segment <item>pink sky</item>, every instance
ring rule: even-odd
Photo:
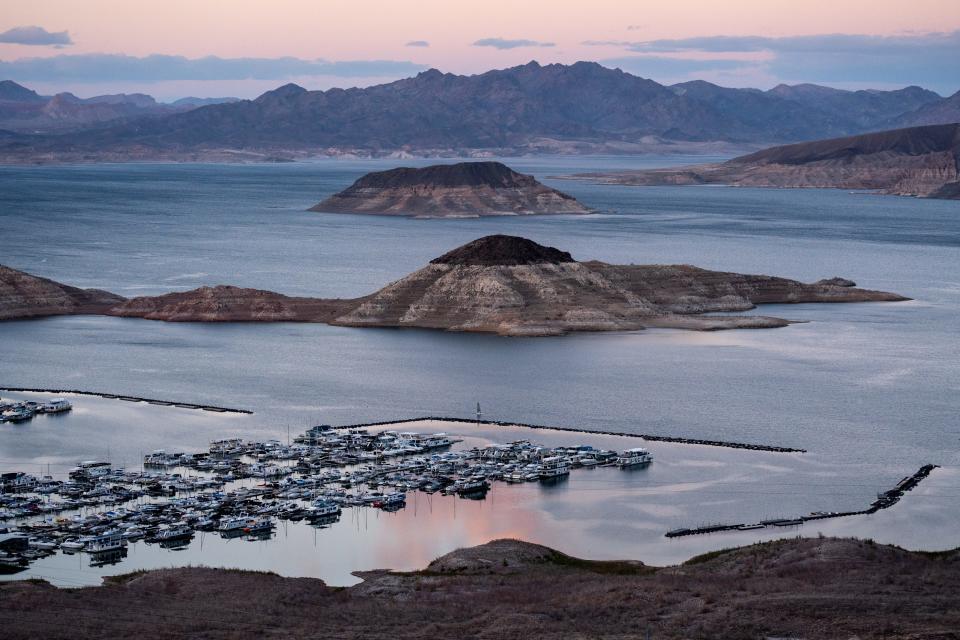
[[[119,53],[135,56],[166,54],[195,58],[204,56],[273,58],[287,56],[308,59],[409,61],[458,73],[471,73],[523,63],[534,58],[542,63],[617,58],[625,54],[623,46],[587,46],[584,41],[644,41],[709,36],[755,36],[776,37],[825,34],[899,35],[960,30],[958,0],[706,0],[565,2],[557,0],[488,0],[470,3],[453,0],[381,0],[272,0],[266,3],[247,0],[4,0],[0,15],[0,30],[36,24],[50,31],[68,31],[74,44],[61,48],[0,43],[0,60],[8,62],[19,58],[96,53]],[[245,94],[279,84],[275,81],[204,81],[205,95],[229,89]],[[778,80],[761,68],[734,71],[726,84],[770,84]],[[509,49],[473,46],[474,41],[486,38],[518,39],[554,43],[551,47],[526,46]],[[314,78],[313,88],[369,84],[390,76],[362,78]],[[176,92],[184,93],[196,83],[180,81]],[[429,41],[430,47],[405,46],[412,40]],[[725,72],[716,71],[712,77],[722,80]],[[702,55],[685,51],[678,57]]]

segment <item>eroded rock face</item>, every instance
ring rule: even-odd
[[[328,322],[341,310],[340,301],[309,298],[291,297],[269,291],[221,285],[214,287],[203,287],[185,292],[177,292],[158,296],[133,298],[111,308],[107,313],[111,315],[169,321],[206,322],[276,322],[289,321],[312,322]]]
[[[122,297],[108,292],[95,289],[81,289],[63,284],[0,265],[0,320],[57,315],[101,313],[126,299]]]
[[[830,281],[808,284],[782,278],[711,271],[687,265],[612,265],[600,262],[538,262],[519,264],[511,257],[505,257],[504,264],[436,261],[362,300],[355,308],[333,320],[334,324],[353,326],[402,326],[499,333],[505,335],[555,335],[573,331],[635,330],[651,326],[709,330],[729,328],[764,328],[788,325],[789,321],[764,316],[702,317],[705,313],[745,311],[766,303],[895,301],[906,299],[895,294],[853,288],[844,282]],[[468,255],[474,255],[478,248],[472,247]]]
[[[310,211],[340,213],[370,213],[374,214],[440,217],[495,215],[570,214],[589,213],[588,209],[571,196],[543,185],[531,176],[518,173],[499,162],[467,162],[450,165],[437,165],[418,169],[402,168],[367,174],[346,189],[312,207]]]

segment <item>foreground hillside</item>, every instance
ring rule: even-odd
[[[775,147],[733,159],[724,163],[606,174],[582,174],[578,177],[598,180],[609,183],[636,185],[687,185],[710,184],[792,188],[815,187],[882,191],[887,194],[949,199],[960,199],[960,123],[907,128],[855,136]]]
[[[41,581],[0,583],[1,617],[5,639],[60,638],[79,640],[109,637],[196,638],[290,637],[295,638],[659,638],[755,638],[944,640],[957,637],[960,626],[960,553],[955,551],[933,554],[917,553],[864,541],[837,539],[796,539],[752,546],[698,557],[680,566],[657,568],[637,562],[600,562],[579,560],[538,545],[503,539],[446,555],[415,573],[364,572],[364,582],[346,589],[328,588],[321,580],[282,578],[273,574],[196,568],[160,570],[106,580],[105,586],[62,591]]]

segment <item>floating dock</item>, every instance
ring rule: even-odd
[[[66,394],[94,396],[109,399],[116,399],[131,402],[143,402],[155,405],[201,410],[220,413],[252,414],[253,411],[242,409],[169,401],[157,399],[80,390],[70,389],[51,389],[8,387],[0,387],[0,391],[57,394]]]
[[[873,514],[880,510],[888,508],[896,504],[906,491],[910,491],[940,465],[926,464],[911,476],[903,478],[894,488],[879,494],[877,499],[867,508],[862,510],[841,512],[815,512],[809,515],[793,518],[786,518],[763,521],[751,524],[742,523],[732,524],[715,524],[692,528],[680,528],[668,532],[664,535],[669,538],[729,531],[740,531],[766,528],[771,526],[782,527],[801,526],[804,522],[852,516]]]
[[[516,426],[531,429],[539,429],[588,434],[593,435],[605,435],[638,438],[648,441],[652,441],[720,447],[779,453],[807,453],[804,449],[758,444],[677,437],[657,435],[595,430],[566,427],[540,425],[506,421],[479,420],[468,418],[461,418],[429,416],[425,417],[336,426],[333,429],[345,429],[378,427],[425,421],[467,423],[495,426]]]

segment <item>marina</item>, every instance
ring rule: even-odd
[[[6,472],[0,478],[0,516],[4,539],[0,561],[9,576],[43,576],[63,585],[95,583],[101,575],[183,562],[254,568],[268,564],[286,575],[317,575],[338,584],[351,584],[351,571],[379,566],[411,566],[448,548],[450,538],[476,540],[509,534],[532,513],[543,519],[558,508],[570,509],[589,526],[579,531],[538,523],[522,535],[575,550],[594,549],[603,518],[621,520],[622,534],[612,537],[602,556],[622,557],[634,545],[630,525],[645,521],[641,513],[621,505],[634,504],[669,516],[649,532],[677,546],[670,557],[681,558],[716,547],[716,536],[675,535],[685,495],[706,497],[720,488],[725,495],[748,478],[783,487],[785,469],[769,475],[774,459],[803,461],[807,456],[662,442],[651,452],[640,438],[471,421],[402,421],[370,427],[316,425],[284,440],[229,436],[211,440],[203,449],[184,447],[151,450],[126,463],[92,458],[51,473]],[[728,532],[727,536],[777,536],[808,520],[850,510],[819,498],[813,482],[805,517],[757,517],[758,525],[729,526],[688,533]],[[64,425],[70,425],[97,404],[113,413],[109,399],[90,399]],[[167,421],[169,407],[141,405],[140,416]],[[317,563],[296,564],[309,548],[315,549]],[[367,550],[360,556],[338,556],[333,548]],[[390,539],[406,543],[384,556]],[[900,492],[917,485],[920,479],[898,485]],[[751,510],[748,503],[721,508]],[[729,469],[719,476],[703,471]],[[236,545],[256,550],[252,555]]]
[[[547,447],[524,440],[452,451],[463,440],[441,433],[430,434],[353,428],[343,432],[325,425],[313,427],[286,446],[277,441],[251,442],[235,438],[213,441],[206,452],[172,454],[160,450],[144,455],[142,472],[114,469],[108,461],[83,461],[68,472],[66,481],[11,471],[0,475],[0,521],[5,535],[26,539],[26,547],[0,558],[0,564],[9,573],[56,552],[98,554],[117,551],[136,539],[170,548],[189,544],[196,532],[216,532],[228,538],[270,539],[277,521],[307,521],[313,526],[330,526],[346,508],[372,508],[390,512],[405,508],[411,491],[483,501],[494,482],[556,482],[568,476],[572,468],[616,465],[618,453],[589,446]],[[82,509],[103,509],[93,514],[82,515]],[[643,451],[645,465],[653,461],[650,453]],[[240,486],[242,480],[255,480],[253,486]]]

